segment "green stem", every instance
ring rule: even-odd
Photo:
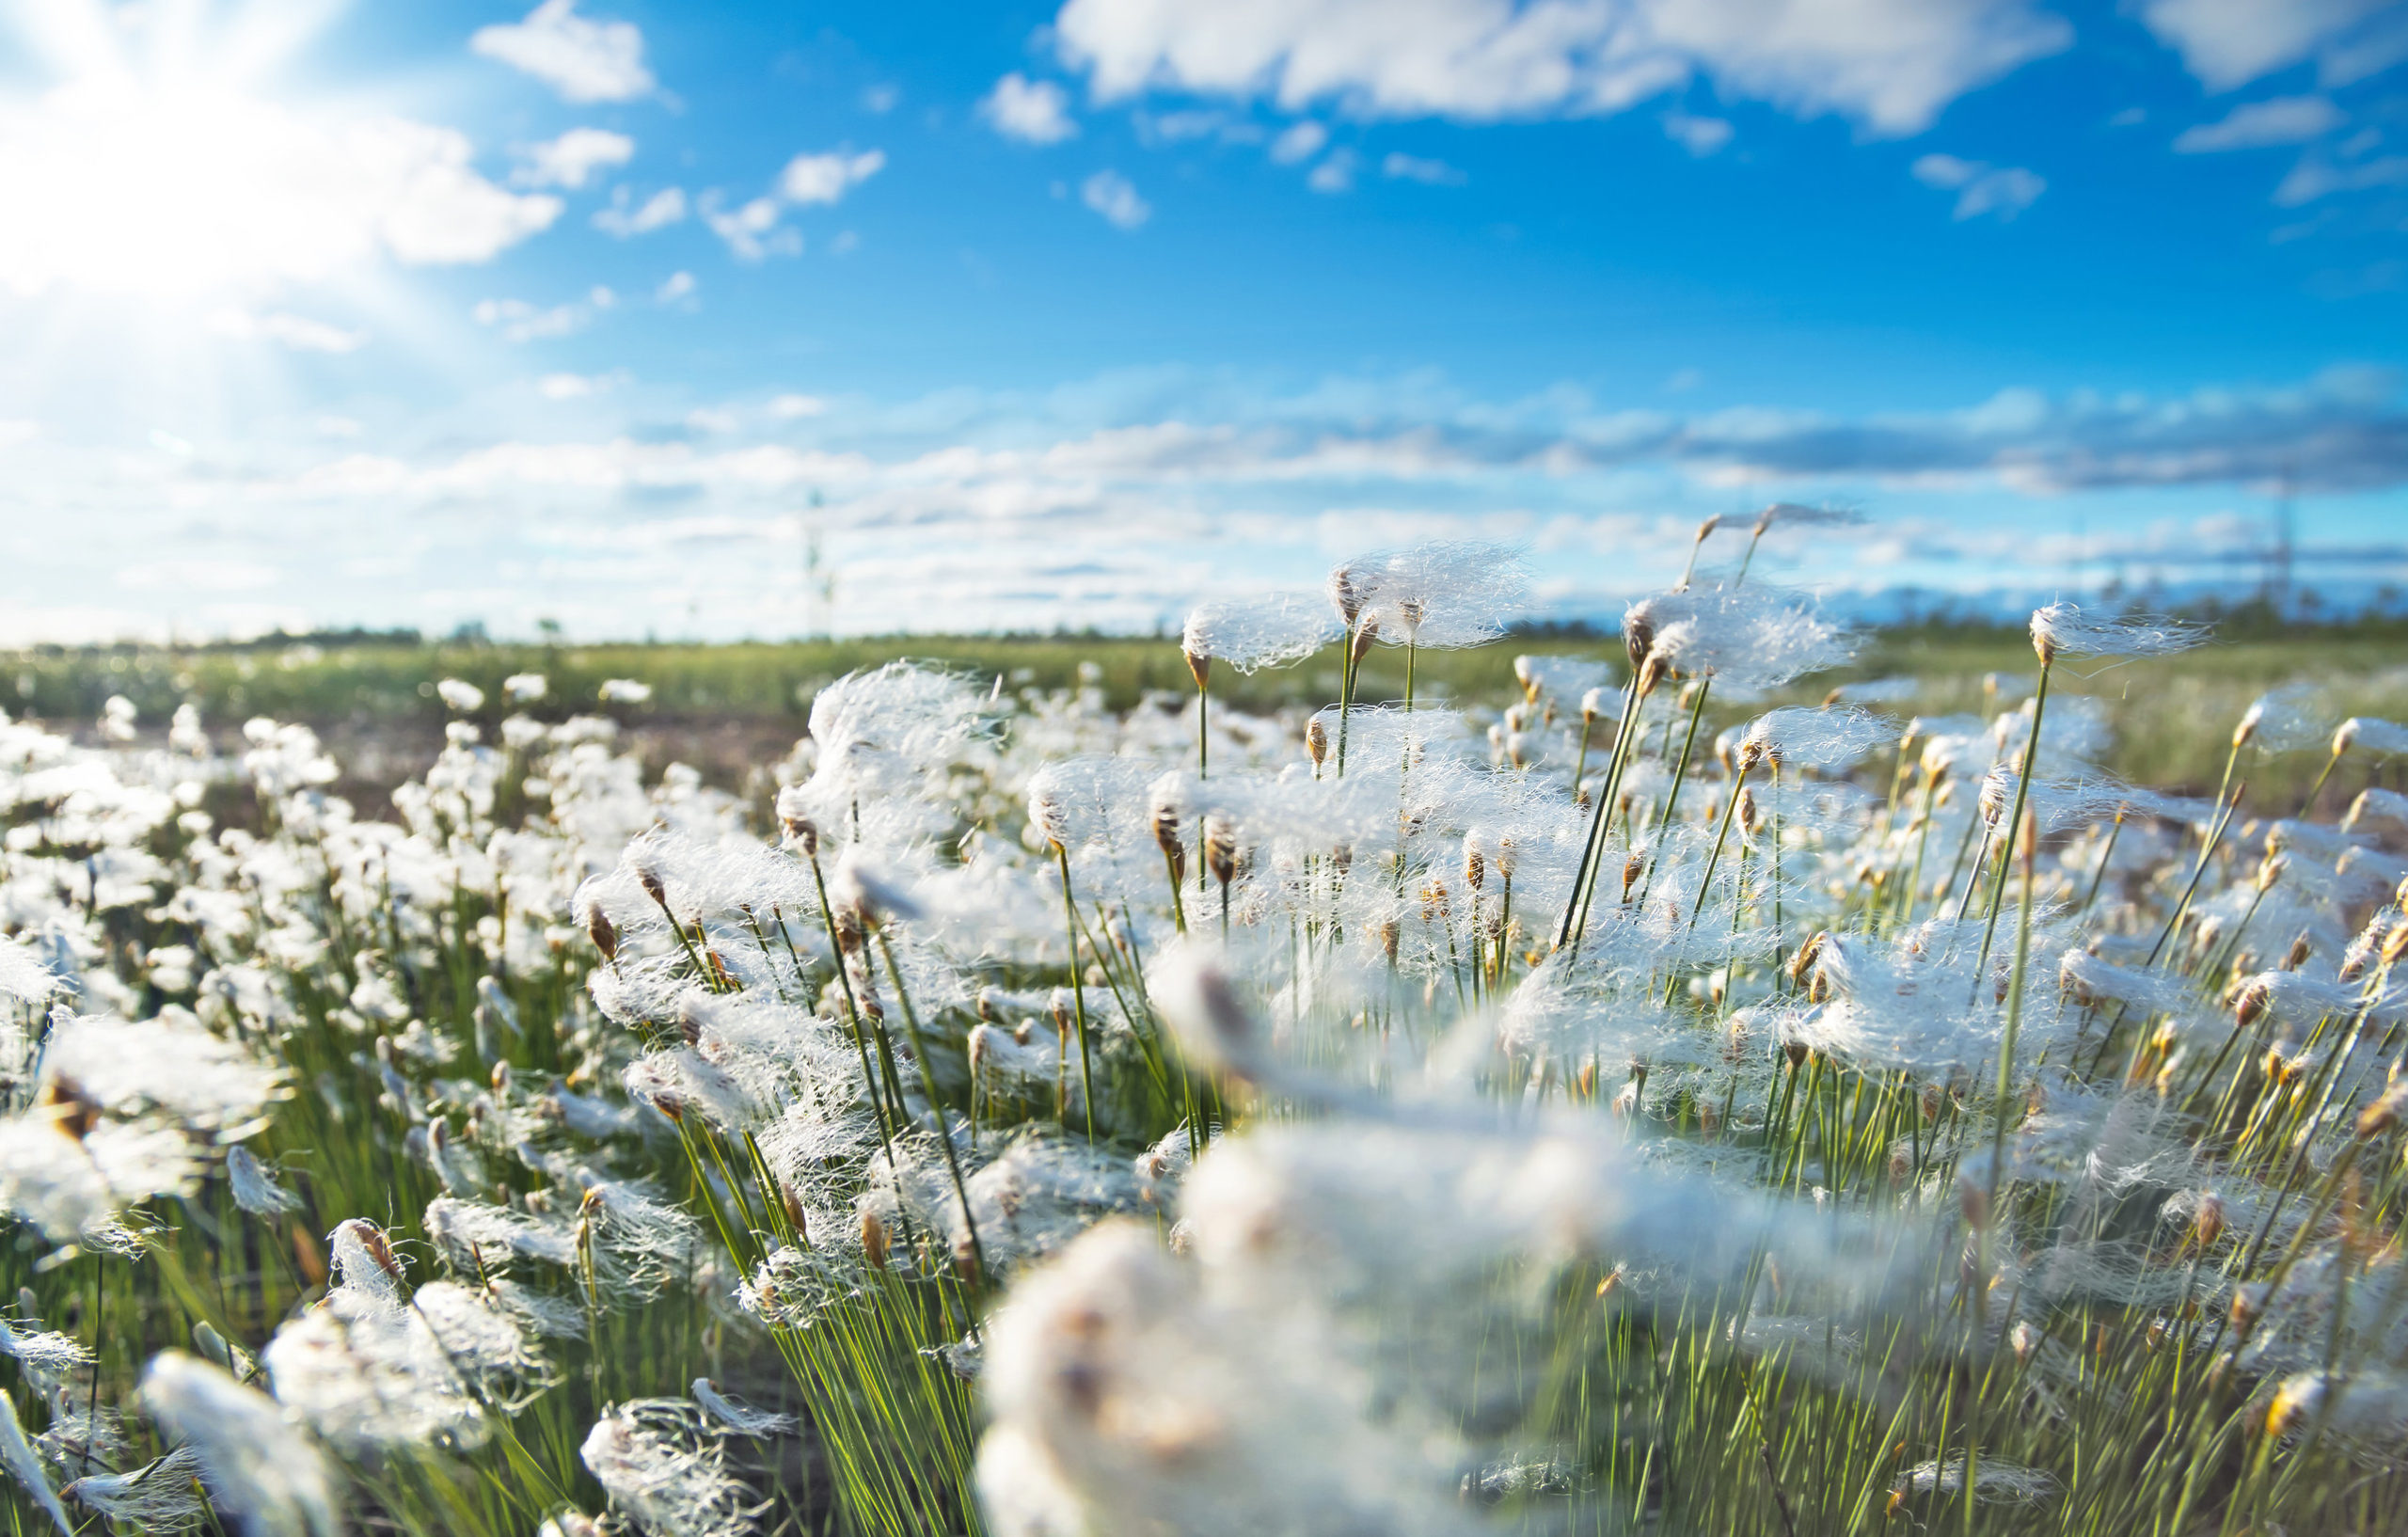
[[[1058,842],[1054,846],[1062,882],[1066,917],[1066,935],[1081,1064],[1085,1117],[1088,1142],[1092,1145],[1095,1139],[1094,1102],[1088,1022],[1084,998],[1084,982],[1079,964],[1079,923],[1071,883],[1068,849]]]
[[[1717,837],[1702,878],[1698,895],[1689,917],[1689,927],[1694,927],[1711,890],[1711,882],[1730,829],[1735,818],[1739,794],[1754,766],[1752,759],[1742,762],[1740,769],[1731,787],[1731,795],[1719,825]]]
[[[990,1272],[977,1231],[964,1178],[934,1076],[928,1051],[888,938],[881,927],[875,938],[894,986],[904,1018],[907,1035],[918,1065],[924,1091],[938,1123],[938,1134],[961,1209],[963,1223],[979,1276],[983,1279]],[[974,1339],[978,1329],[973,1317],[971,1331]]]
[[[1652,887],[1653,877],[1662,863],[1658,855],[1671,829],[1710,689],[1712,678],[1710,674],[1700,681],[1681,752],[1664,805],[1656,822],[1651,838],[1652,848],[1647,877],[1640,889],[1640,904],[1643,908]]]
[[[2303,803],[2297,818],[2304,821],[2309,818],[2324,786],[2337,767],[2342,754],[2337,749],[2330,754],[2327,763],[2320,773]]]
[[[2010,840],[2021,823],[2037,759],[2053,658],[2043,661],[2035,696],[2032,724],[2018,775],[2017,791],[2010,815],[2004,824]],[[1998,870],[1986,918],[1984,938],[1975,970],[1975,990],[1977,994],[1987,969],[2012,859],[2012,846],[2002,848]]]

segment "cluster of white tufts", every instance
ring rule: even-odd
[[[254,720],[222,752],[189,705],[158,746],[131,705],[106,706],[92,744],[0,717],[0,1173],[27,1289],[1,1322],[0,1463],[27,1529],[88,1523],[329,1537],[343,1526],[726,1537],[771,1528],[996,1533],[1798,1531],[1997,1522],[2121,1529],[2213,1486],[2250,1529],[2343,1529],[2352,1487],[2390,1497],[2408,1445],[2400,1160],[2408,1101],[2408,799],[2347,775],[2408,751],[2408,726],[2342,713],[2346,683],[2271,690],[2238,717],[2215,797],[2170,795],[2109,774],[2119,708],[2081,691],[2075,658],[2148,658],[2198,642],[2189,626],[2052,605],[2032,617],[2038,673],[1989,680],[1976,712],[1908,716],[1915,679],[1826,686],[1861,640],[1801,595],[1733,573],[1634,602],[1618,655],[1525,655],[1464,704],[1352,698],[1374,643],[1434,651],[1496,639],[1528,589],[1513,550],[1443,544],[1346,561],[1319,594],[1210,604],[1179,638],[1196,686],[1112,703],[1096,671],[1056,689],[897,661],[818,687],[803,741],[735,794],[644,763],[608,717],[568,713],[539,674],[437,682],[445,745],[377,820],[332,791],[340,770],[307,727]],[[1211,672],[1290,665],[1337,643],[1344,699],[1262,714],[1211,699]],[[2344,782],[2303,806],[2243,807],[2249,768],[2294,753]],[[128,1360],[119,1298],[142,1288],[198,1349]],[[1750,533],[1828,521],[1845,515],[1779,504]]]

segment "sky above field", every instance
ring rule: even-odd
[[[1064,4],[514,5],[19,1],[0,24],[0,643],[383,625],[668,637],[1173,624],[1200,596],[1317,582],[1333,556],[1436,536],[1509,540],[1529,549],[1542,613],[1595,614],[1677,574],[1698,520],[1785,500],[1857,509],[1861,527],[1773,534],[1761,569],[1837,594],[2057,594],[2260,580],[2289,507],[2296,578],[2341,603],[2407,581],[2408,7],[2339,0],[1070,0]]]

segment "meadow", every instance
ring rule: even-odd
[[[2399,1066],[2408,1025],[2408,629],[2199,625],[2053,604],[2024,626],[1848,631],[1764,570],[1714,571],[1634,605],[1617,637],[1505,635],[1522,576],[1510,550],[1434,545],[1343,563],[1326,592],[1208,605],[1177,636],[876,641],[732,646],[516,646],[325,636],[242,647],[23,652],[1,670],[0,1199],[0,1462],[11,1530],[491,1533],[1682,1533],[2408,1532],[2408,1085]]]

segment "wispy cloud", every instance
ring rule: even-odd
[[[1004,75],[980,104],[980,113],[998,134],[1031,144],[1053,145],[1075,136],[1080,129],[1069,114],[1068,92],[1052,81],[1034,80],[1017,71]]]
[[[2314,56],[2324,85],[2340,85],[2367,77],[2408,57],[2408,17],[2382,0],[2144,0],[2138,8],[2144,22],[2181,56],[2187,68],[2212,90],[2228,90]]]
[[[1881,134],[1911,134],[1926,128],[1942,106],[1972,88],[2070,44],[2071,27],[2024,0],[1863,0],[1844,8],[1796,7],[1771,11],[1748,0],[1620,0],[1599,5],[1508,7],[1479,0],[1429,0],[1404,24],[1385,0],[1228,8],[1157,5],[1150,0],[1068,0],[1054,24],[1064,59],[1088,72],[1100,98],[1125,99],[1160,86],[1210,95],[1269,96],[1288,110],[1324,101],[1364,118],[1448,117],[1469,121],[1621,112],[1703,72],[1726,89],[1807,116],[1839,112]]]
[[[624,185],[614,188],[610,204],[593,214],[593,226],[617,238],[626,239],[681,222],[688,214],[688,201],[683,189],[673,186],[659,190],[637,205],[629,189]]]
[[[2408,185],[2408,156],[2381,156],[2353,164],[2338,162],[2312,151],[2293,167],[2275,190],[2273,200],[2279,206],[2295,207],[2340,193]]]
[[[295,351],[337,355],[354,353],[370,341],[369,333],[286,312],[258,313],[229,306],[212,312],[208,322],[209,330],[219,336],[239,341],[268,340]]]
[[[563,100],[574,103],[624,102],[642,97],[654,89],[655,78],[644,64],[642,33],[632,22],[590,20],[576,13],[576,0],[546,0],[517,24],[495,24],[478,29],[469,39],[471,51],[531,74],[552,87]]]
[[[515,343],[564,337],[584,328],[597,313],[614,308],[618,297],[609,287],[594,286],[583,300],[544,308],[517,298],[491,299],[479,302],[470,312],[477,324],[496,329],[504,340]]]
[[[1430,185],[1461,185],[1466,179],[1465,172],[1441,160],[1415,156],[1400,152],[1390,152],[1382,160],[1382,174],[1389,180],[1408,180]]]
[[[1269,152],[1274,163],[1281,165],[1299,164],[1315,156],[1328,143],[1329,134],[1325,126],[1315,120],[1306,119],[1293,123],[1282,131],[1273,139]]]
[[[1692,115],[1676,110],[1666,113],[1661,120],[1666,135],[1680,144],[1694,156],[1703,157],[1716,153],[1728,145],[1735,132],[1734,125],[1725,119]]]
[[[628,163],[636,150],[635,140],[626,135],[590,127],[578,127],[565,132],[554,139],[519,147],[517,152],[522,163],[511,178],[515,185],[581,189],[597,172]]]
[[[1328,195],[1341,194],[1352,190],[1359,165],[1359,158],[1351,148],[1340,147],[1328,154],[1307,176],[1307,185],[1312,191]]]
[[[849,190],[875,176],[887,163],[882,151],[871,150],[856,153],[845,151],[800,154],[791,159],[779,176],[778,192],[787,202],[801,206],[837,203]]]
[[[770,255],[795,255],[802,249],[801,237],[796,231],[779,227],[784,207],[775,197],[760,196],[731,208],[723,205],[716,189],[704,193],[697,205],[705,225],[723,241],[740,261],[761,261]]]
[[[1213,418],[1216,388],[1149,390],[1165,412],[1104,423],[1076,419],[1121,393],[1099,382],[1036,399],[963,392],[816,415],[810,396],[651,407],[611,375],[553,375],[537,382],[551,412],[617,416],[623,428],[559,436],[504,432],[472,447],[409,451],[298,441],[279,457],[186,441],[131,470],[121,451],[29,438],[15,449],[0,506],[34,494],[102,530],[78,560],[213,561],[279,568],[243,610],[440,625],[469,615],[524,631],[543,612],[594,635],[681,630],[689,593],[709,591],[709,634],[782,633],[794,626],[791,550],[809,517],[854,594],[911,592],[911,614],[860,595],[840,627],[1150,625],[1211,591],[1308,582],[1331,556],[1361,545],[1444,535],[1522,540],[1544,549],[1558,611],[1599,612],[1618,594],[1672,577],[1699,515],[1770,499],[1849,499],[1875,514],[1866,530],[1768,551],[1784,578],[1867,592],[1906,584],[1972,594],[2019,584],[2063,590],[2074,570],[2169,582],[2248,571],[2266,547],[2261,506],[2278,485],[2306,498],[2345,498],[2408,485],[2408,402],[2389,374],[2326,374],[2283,389],[2219,389],[2161,399],[2008,392],[1960,409],[1850,417],[1768,406],[1687,414],[1602,409],[1568,387],[1521,400],[1484,400],[1428,379],[1339,380]],[[2408,578],[2401,540],[2303,536],[2303,565],[2351,582]],[[39,577],[44,548],[0,515],[0,557]],[[191,593],[184,624],[238,624],[234,610]],[[2162,516],[2103,515],[2135,490]],[[2087,507],[2088,536],[2077,538],[2064,505]],[[61,614],[40,623],[105,627],[102,618]],[[399,552],[375,532],[411,530]]]
[[[1953,217],[1960,222],[1991,214],[2003,220],[2011,220],[2033,204],[2046,189],[2046,180],[2025,167],[2000,167],[1942,153],[1923,155],[1912,164],[1911,172],[1917,180],[1933,188],[1958,192]]]
[[[1149,219],[1152,210],[1126,177],[1114,170],[1107,169],[1093,173],[1081,185],[1081,198],[1086,206],[1121,230],[1134,230]]]
[[[2214,152],[2304,143],[2320,137],[2344,123],[2348,118],[2328,96],[2313,95],[2278,97],[2237,106],[2222,119],[2188,128],[2174,140],[2173,147],[2179,153]]]

